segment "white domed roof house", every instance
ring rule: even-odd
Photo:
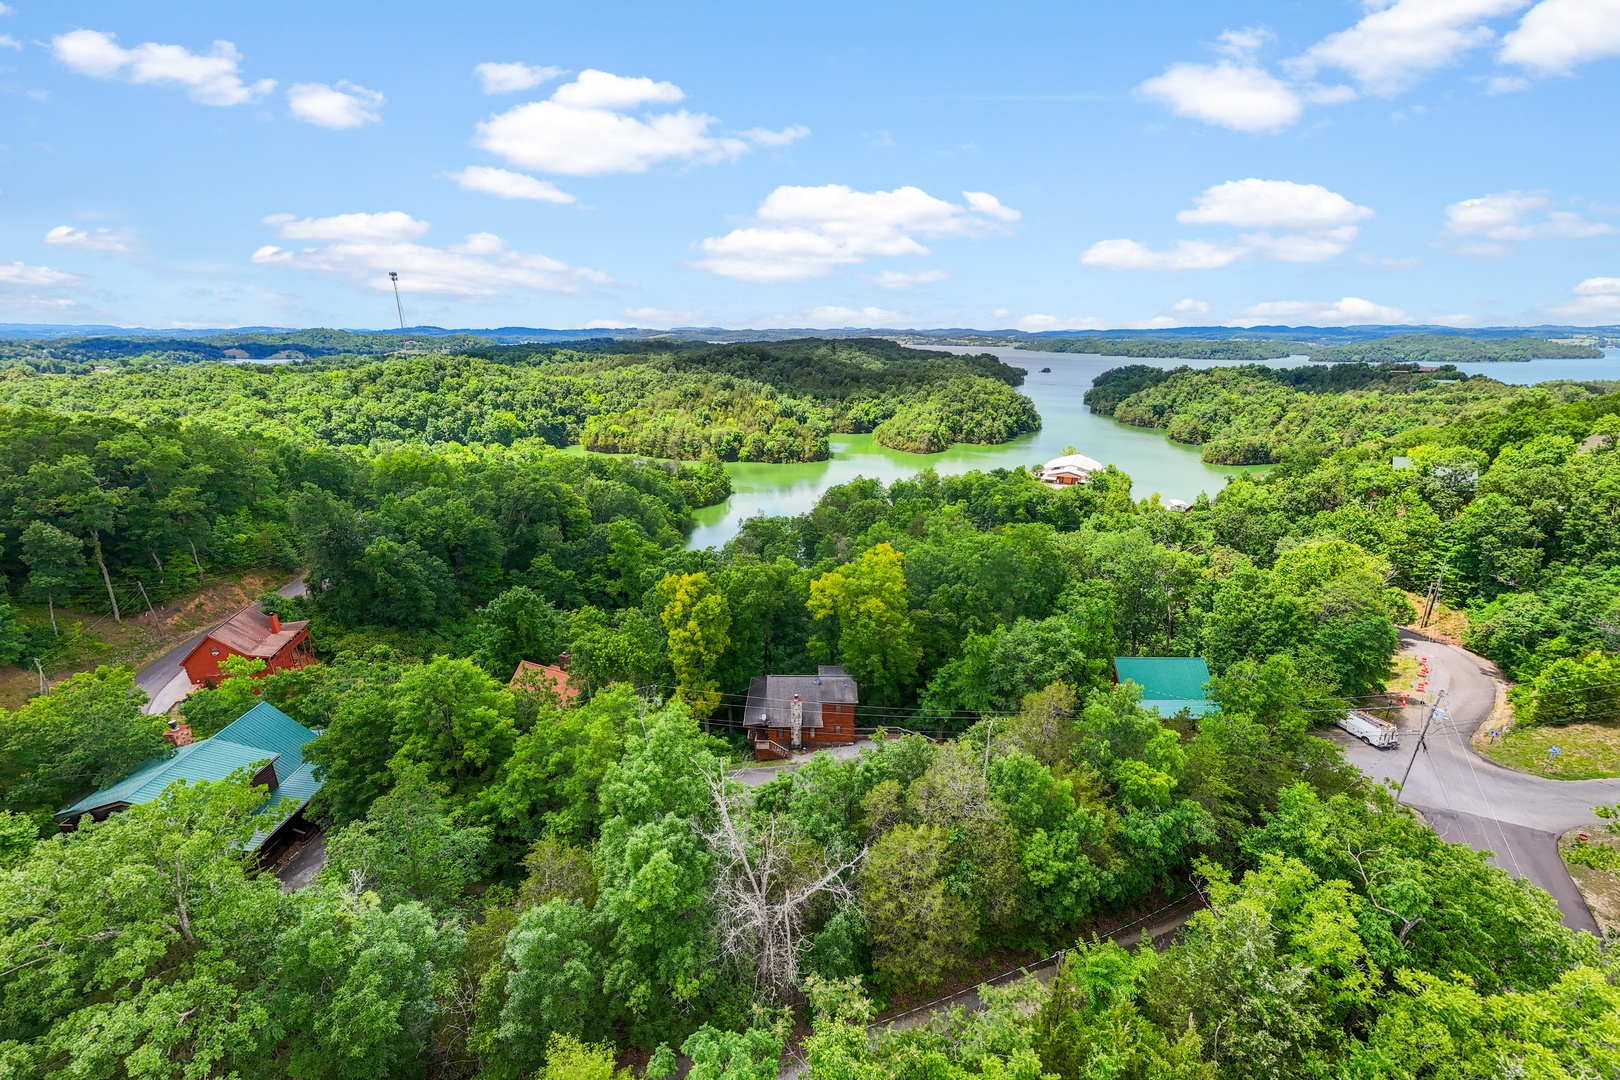
[[[1044,483],[1056,487],[1064,487],[1087,482],[1093,473],[1104,471],[1105,465],[1083,454],[1073,453],[1061,456],[1048,462],[1037,471],[1036,477]]]

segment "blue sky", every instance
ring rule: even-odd
[[[397,270],[408,323],[453,326],[960,326],[1031,329],[1252,323],[1620,324],[1620,147],[1614,117],[1620,89],[1620,0],[1378,0],[1368,3],[718,3],[202,4],[8,0],[0,33],[0,321],[161,326],[389,326],[395,315],[386,272]]]

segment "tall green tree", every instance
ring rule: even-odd
[[[429,779],[443,783],[452,801],[468,799],[493,782],[503,762],[510,755],[516,735],[512,695],[470,660],[437,656],[430,662],[404,670],[394,688],[396,770],[419,764]]]
[[[32,521],[23,531],[21,537],[23,562],[30,568],[23,595],[36,601],[42,597],[47,604],[53,632],[57,630],[55,602],[58,598],[69,599],[73,597],[85,566],[83,556],[84,543],[80,539],[45,521]]]
[[[297,902],[297,919],[278,939],[274,967],[264,974],[271,989],[269,1004],[279,1020],[286,1073],[298,1080],[367,1080],[374,1077],[420,1077],[428,1071],[430,1041],[440,1012],[436,998],[463,945],[463,934],[457,922],[437,920],[431,910],[419,903],[382,904],[374,894],[350,894],[343,885],[310,888]]]
[[[266,793],[242,780],[171,785],[161,797],[35,846],[26,860],[3,872],[0,890],[0,1028],[5,1064],[20,1074],[151,1080],[231,1074],[256,1069],[272,1025],[263,978],[289,905],[272,875],[248,876],[244,845],[276,816],[258,814]]]
[[[833,621],[835,640],[829,643],[849,671],[863,686],[870,701],[892,704],[900,700],[921,659],[907,605],[907,586],[903,568],[904,556],[888,543],[880,543],[853,562],[825,573],[811,583],[808,607],[815,619]]]
[[[489,844],[489,829],[465,824],[446,805],[441,788],[429,781],[424,767],[408,767],[395,787],[372,804],[364,820],[348,824],[329,835],[323,876],[335,889],[358,882],[379,895],[387,906],[415,901],[440,912],[456,905],[468,883],[479,875]]]
[[[548,665],[556,661],[566,635],[566,625],[563,617],[551,602],[529,587],[516,586],[503,592],[478,612],[469,642],[473,649],[472,659],[485,671],[498,680],[509,680],[522,660]]]
[[[65,679],[48,694],[32,699],[16,712],[0,711],[0,808],[45,817],[93,791],[122,779],[142,763],[162,756],[167,750],[162,740],[164,720],[141,713],[146,698],[127,667],[100,667]]]
[[[698,716],[710,716],[720,702],[719,687],[716,675],[721,659],[730,645],[731,615],[724,596],[706,572],[667,575],[658,586],[657,595],[662,604],[661,618],[668,638],[668,654],[675,673],[677,696]]]

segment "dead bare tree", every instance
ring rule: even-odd
[[[798,992],[800,957],[805,945],[803,929],[816,898],[826,896],[838,903],[854,902],[850,876],[865,854],[864,849],[844,858],[822,851],[806,859],[806,846],[773,818],[759,828],[749,815],[751,794],[729,782],[723,770],[707,778],[715,821],[705,835],[716,863],[712,897],[722,955],[753,973],[756,987],[778,1001],[788,1001]]]

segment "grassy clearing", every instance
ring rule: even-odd
[[[1610,934],[1620,934],[1620,874],[1565,862],[1570,873],[1599,926]],[[1620,837],[1605,833],[1600,826],[1589,826],[1567,832],[1559,841],[1560,852],[1566,851],[1577,842],[1578,834],[1585,833],[1589,838],[1589,843],[1620,849]]]
[[[45,678],[51,686],[72,674],[99,666],[127,664],[137,670],[193,635],[218,622],[268,589],[275,589],[286,583],[286,576],[251,573],[242,577],[212,581],[201,589],[157,608],[155,620],[145,611],[116,623],[110,615],[70,608],[57,608],[57,622],[63,637],[59,653],[43,662]],[[26,667],[0,667],[0,708],[15,709],[39,691],[39,673],[30,661]],[[22,607],[23,614],[31,621],[46,622],[46,608]]]
[[[1405,628],[1417,631],[1450,644],[1461,646],[1463,633],[1469,628],[1468,616],[1461,610],[1452,608],[1441,602],[1437,602],[1428,625],[1420,629],[1415,625]],[[1425,595],[1407,591],[1407,596],[1420,618],[1424,607]]]
[[[1574,780],[1620,776],[1620,723],[1578,723],[1561,726],[1529,726],[1509,728],[1503,737],[1492,739],[1487,735],[1477,735],[1473,743],[1483,754],[1499,764],[1519,771],[1551,778]],[[1559,755],[1549,755],[1549,748],[1557,746]]]

